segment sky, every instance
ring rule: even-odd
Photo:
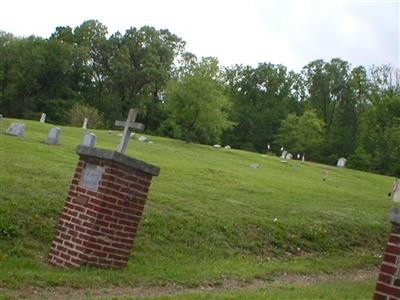
[[[63,1],[51,0],[6,0],[1,4],[0,17],[0,30],[19,36],[35,35],[48,38],[57,26],[78,26],[86,20],[95,19],[106,25],[110,34],[119,31],[123,34],[127,28],[149,25],[159,29],[167,29],[181,38],[186,42],[186,50],[194,53],[197,57],[210,56],[217,57],[222,65],[227,66],[238,64],[250,65],[254,67],[263,62],[286,65],[291,70],[298,71],[309,62],[318,59],[328,60],[339,57],[350,62],[354,67],[360,65],[369,66],[373,65],[390,64],[395,68],[400,68],[400,7],[399,0],[292,0],[140,0],[115,0],[111,1],[97,0],[67,0]]]

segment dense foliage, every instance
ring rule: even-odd
[[[216,58],[203,58],[199,60],[192,54],[185,52],[185,41],[166,30],[158,30],[152,27],[130,28],[123,35],[118,32],[109,35],[106,26],[95,20],[89,20],[76,27],[58,27],[49,39],[32,36],[22,38],[0,31],[0,114],[11,117],[39,119],[41,112],[46,112],[49,122],[64,124],[73,122],[78,123],[82,116],[71,118],[79,105],[98,115],[96,127],[111,127],[116,118],[124,118],[129,107],[139,108],[139,121],[144,122],[151,132],[197,142],[210,143],[222,142],[237,148],[265,152],[269,143],[272,151],[278,154],[282,146],[293,154],[305,153],[306,157],[316,161],[332,164],[340,157],[347,157],[352,168],[400,176],[400,73],[387,66],[372,67],[368,70],[361,66],[353,68],[348,62],[335,58],[328,62],[320,60],[310,62],[298,74],[281,65],[262,63],[255,67],[238,65],[220,69]]]

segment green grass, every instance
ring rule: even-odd
[[[374,282],[370,281],[363,281],[359,282],[350,282],[319,283],[311,285],[305,285],[291,284],[278,287],[271,287],[254,290],[236,290],[228,292],[211,292],[193,293],[178,295],[151,297],[146,299],[159,300],[199,300],[203,299],[226,300],[230,299],[257,300],[271,299],[272,300],[302,299],[306,300],[313,299],[329,299],[333,300],[340,299],[354,300],[359,299],[371,299],[371,295],[373,294],[373,288]],[[141,299],[139,298],[132,298],[127,297],[123,298],[109,298],[112,299]]]
[[[342,169],[308,162],[302,166],[296,160],[284,165],[279,158],[236,150],[215,149],[209,146],[192,144],[160,137],[149,137],[153,144],[131,140],[126,154],[161,167],[160,176],[153,179],[144,215],[127,268],[118,271],[86,269],[74,270],[55,269],[47,266],[46,260],[56,224],[64,203],[78,158],[75,151],[85,131],[80,128],[62,127],[61,145],[50,146],[43,143],[52,125],[29,121],[4,119],[3,130],[13,121],[27,123],[25,138],[19,138],[2,134],[0,140],[0,286],[14,288],[29,286],[70,286],[74,287],[147,286],[174,284],[193,287],[208,283],[218,284],[227,279],[250,281],[256,278],[270,278],[281,273],[314,274],[356,269],[379,264],[390,227],[387,216],[391,204],[386,194],[391,190],[393,178],[346,169]],[[96,131],[97,147],[115,149],[120,139],[115,132]],[[254,291],[256,299],[269,291]],[[260,164],[260,168],[254,170],[248,166],[252,163]],[[327,170],[328,180],[322,181]],[[297,293],[307,293],[301,287]]]

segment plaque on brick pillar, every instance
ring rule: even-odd
[[[158,175],[160,170],[155,166],[123,154],[127,146],[127,141],[123,138],[117,151],[89,147],[81,145],[76,148],[79,159],[63,211],[60,217],[49,255],[49,263],[56,266],[71,267],[87,266],[110,267],[121,267],[125,266],[133,246],[133,242],[141,219],[152,177]],[[125,127],[132,125],[132,120],[128,119]],[[130,134],[129,130],[125,130],[126,135]]]

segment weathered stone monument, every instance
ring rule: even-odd
[[[84,146],[91,147],[95,147],[96,141],[96,135],[93,133],[86,133],[83,138],[82,143],[81,145]]]
[[[82,127],[83,129],[87,129],[88,120],[89,119],[85,117],[83,123]]]
[[[46,121],[46,114],[44,113],[43,112],[40,119],[40,123],[45,123]]]
[[[63,211],[60,217],[49,255],[49,263],[56,266],[71,267],[78,267],[82,265],[104,267],[122,267],[126,265],[141,218],[149,189],[152,177],[159,175],[159,168],[147,163],[128,156],[124,154],[129,140],[130,128],[144,128],[144,124],[139,124],[134,122],[137,111],[131,109],[127,120],[124,124],[124,134],[117,151],[89,147],[81,145],[77,147],[77,152],[80,156]]]
[[[10,135],[17,136],[21,137],[24,136],[25,130],[25,124],[21,124],[15,123],[13,121],[6,131],[6,134]]]
[[[61,129],[57,127],[53,127],[49,132],[48,137],[46,143],[50,145],[54,145],[59,144],[59,139],[61,131]]]
[[[281,158],[285,159],[288,152],[289,151],[284,150],[282,153]]]
[[[346,159],[342,157],[342,158],[339,159],[337,163],[337,167],[344,168],[346,164],[347,160],[348,159]]]

